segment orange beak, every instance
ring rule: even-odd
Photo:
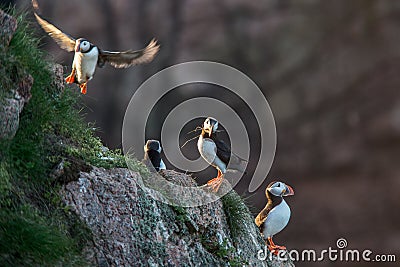
[[[209,137],[211,138],[214,126],[214,123],[212,123],[210,128],[209,129]]]
[[[287,185],[286,184],[286,189],[284,195],[285,196],[291,196],[295,194],[293,188],[291,186]]]

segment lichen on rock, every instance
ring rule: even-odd
[[[17,20],[0,9],[0,19],[1,23],[0,32],[0,47],[3,48],[9,47],[8,46],[13,36],[15,31],[17,28]]]

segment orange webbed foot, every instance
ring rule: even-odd
[[[274,255],[278,255],[280,250],[286,250],[286,247],[284,246],[280,246],[275,244],[272,239],[273,238],[269,237],[268,240],[270,244],[269,243],[268,248]]]
[[[79,85],[81,90],[82,95],[83,94],[86,94],[87,92],[87,85],[88,84],[84,83]]]
[[[217,193],[222,183],[222,179],[220,178],[215,178],[213,179],[206,184],[211,188],[211,190],[215,193]]]
[[[212,191],[216,193],[219,189],[223,181],[223,175],[219,170],[218,172],[218,176],[208,181],[207,184],[210,188],[211,186]]]
[[[75,82],[75,80],[74,76],[69,75],[65,80],[67,84],[71,84]]]
[[[271,251],[274,250],[286,250],[286,247],[284,246],[273,245],[269,245],[269,247]]]
[[[73,69],[70,75],[66,77],[65,81],[67,82],[65,83],[71,84],[75,82],[75,69]]]
[[[65,77],[65,81],[68,83],[74,83],[75,81],[75,75],[76,74],[72,73],[66,78]]]
[[[275,246],[269,245],[268,247],[269,251],[275,255],[278,255],[281,250],[286,250],[286,247],[282,246]]]

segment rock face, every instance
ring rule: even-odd
[[[61,194],[65,203],[72,208],[93,233],[93,246],[87,247],[86,256],[90,263],[95,266],[293,266],[292,262],[282,262],[274,258],[263,261],[256,258],[259,250],[265,247],[251,215],[244,222],[242,233],[233,235],[227,220],[226,208],[221,200],[203,206],[191,208],[184,208],[168,205],[154,200],[147,193],[150,189],[140,186],[141,176],[126,169],[115,169],[107,170],[99,168],[95,168],[89,173],[82,172],[78,180],[69,183],[63,187]],[[189,176],[171,171],[166,171],[164,175],[177,182],[190,182],[195,186],[195,182]],[[238,196],[233,191],[224,197]]]
[[[1,96],[0,109],[0,140],[4,140],[12,139],[18,131],[20,115],[26,105],[32,97],[31,90],[34,83],[34,78],[24,70],[20,69],[14,71],[10,77],[10,84],[12,84],[12,88],[3,88],[4,86],[0,87]],[[10,43],[14,35],[18,25],[17,20],[11,16],[7,14],[2,10],[0,10],[0,52],[5,53],[8,51]],[[62,92],[64,88],[63,69],[61,65],[55,64],[50,67],[54,77],[53,82],[55,88],[57,88],[57,91]],[[0,70],[4,67],[0,61]]]
[[[24,107],[29,101],[31,97],[30,91],[33,84],[33,77],[28,74],[20,81],[15,89],[8,93],[8,97],[4,98],[0,112],[0,119],[1,123],[0,132],[0,139],[12,139],[15,135],[18,129],[19,123],[19,117]]]
[[[1,23],[0,34],[0,46],[7,47],[9,44],[17,27],[17,23],[16,19],[5,13],[4,11],[0,10],[0,19]]]
[[[1,124],[0,131],[0,139],[9,139],[13,138],[17,131],[19,124],[19,116],[23,109],[24,105],[28,103],[31,97],[30,91],[33,84],[33,77],[27,73],[23,78],[18,78],[18,80],[14,81],[16,86],[11,90],[3,93],[5,97],[2,100],[0,111],[0,120]],[[1,23],[0,32],[0,50],[6,51],[8,47],[17,27],[17,23],[16,19],[0,10],[0,19]]]

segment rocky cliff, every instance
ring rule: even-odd
[[[240,197],[233,191],[229,193],[220,200],[207,205],[191,208],[185,208],[168,205],[153,199],[147,194],[150,189],[143,186],[140,174],[124,169],[112,169],[95,168],[89,173],[81,173],[79,179],[65,185],[61,191],[62,199],[80,219],[88,226],[93,236],[93,243],[86,247],[85,253],[89,262],[97,266],[294,266],[289,262],[281,262],[275,258],[262,261],[257,258],[258,250],[265,249],[260,234]],[[196,186],[195,181],[187,175],[167,170],[163,175],[168,179],[178,183],[188,183],[192,186]]]
[[[233,190],[220,200],[207,205],[191,208],[172,206],[154,200],[147,194],[151,189],[140,185],[146,171],[139,161],[135,161],[136,170],[130,171],[124,167],[125,163],[121,154],[103,147],[76,110],[78,95],[70,90],[64,90],[62,68],[46,61],[37,47],[38,42],[28,33],[29,29],[22,15],[15,19],[0,10],[1,27],[0,31],[1,49],[0,70],[2,74],[0,118],[1,129],[0,202],[0,266],[219,266],[293,266],[292,262],[280,261],[274,257],[263,262],[257,259],[258,251],[265,247],[247,207]],[[191,186],[197,185],[191,176],[167,170],[163,175],[168,179]]]

